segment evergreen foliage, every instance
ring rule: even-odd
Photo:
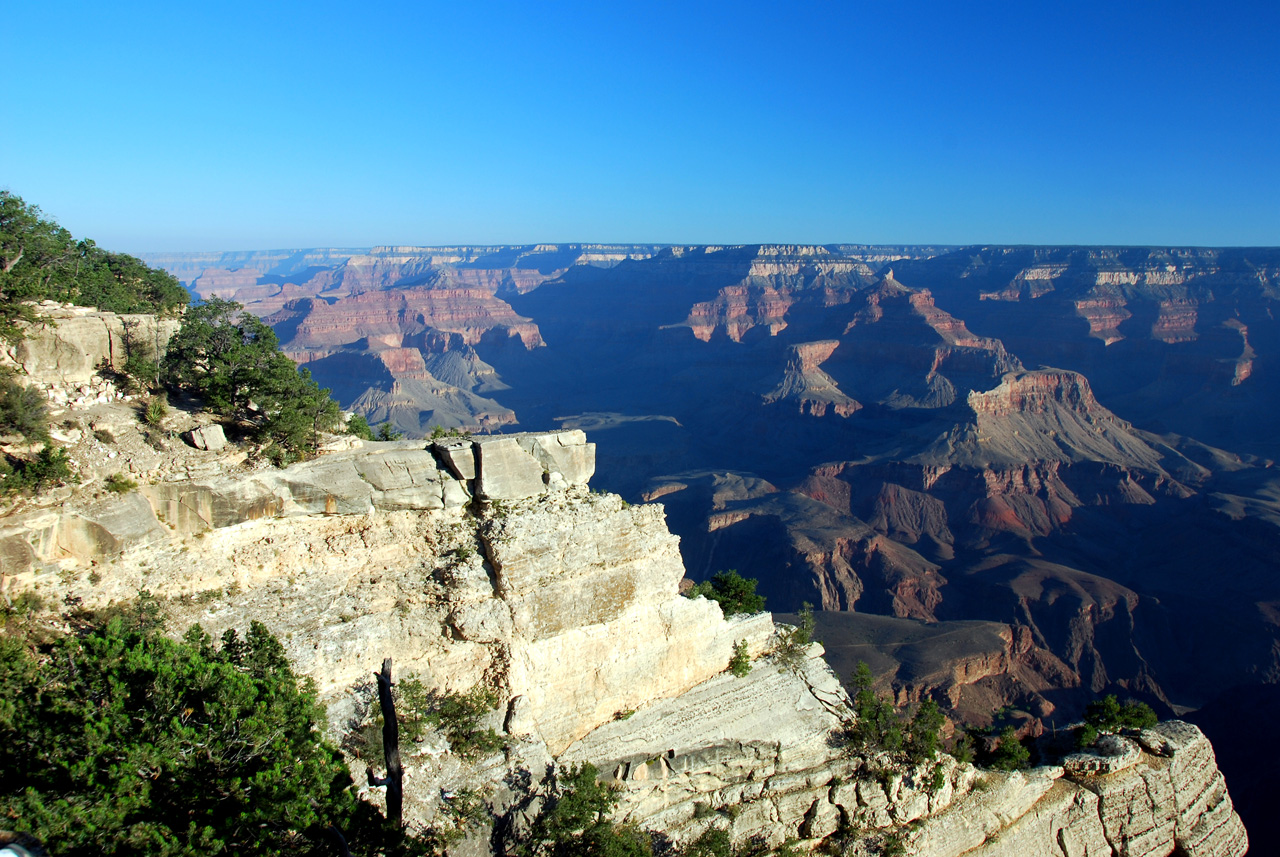
[[[104,481],[103,486],[110,492],[118,494],[124,494],[137,488],[139,484],[122,473],[118,472],[109,475]]]
[[[1087,706],[1084,718],[1085,723],[1079,730],[1077,736],[1078,745],[1083,749],[1093,745],[1101,733],[1114,733],[1126,729],[1140,729],[1153,727],[1159,720],[1152,709],[1144,703],[1134,700],[1128,700],[1122,705],[1114,694],[1108,695],[1092,702]]]
[[[936,702],[931,699],[925,699],[920,704],[910,720],[904,747],[909,760],[916,763],[935,759],[941,743],[941,732],[945,721],[945,717]]]
[[[855,718],[855,722],[849,733],[852,746],[858,750],[877,750],[897,754],[907,763],[916,764],[936,759],[941,743],[941,733],[946,719],[937,703],[930,699],[923,700],[909,720],[904,719],[889,701],[883,699],[874,691],[874,677],[868,664],[860,660],[851,679]]]
[[[482,719],[497,707],[499,699],[495,690],[479,684],[465,692],[440,692],[428,690],[419,678],[408,678],[395,683],[392,689],[400,735],[404,741],[417,742],[424,738],[429,728],[436,728],[443,732],[454,752],[465,758],[474,760],[501,750],[504,745],[503,738],[491,728],[481,726]],[[349,736],[344,746],[366,760],[378,759],[382,752],[382,717],[380,711],[367,726]]]
[[[72,469],[67,451],[46,443],[33,459],[5,459],[0,468],[0,484],[6,492],[24,491],[37,492],[56,485],[79,482],[79,477]]]
[[[757,613],[764,610],[765,598],[755,592],[759,580],[752,578],[743,578],[734,568],[726,571],[716,572],[710,580],[695,585],[689,592],[690,597],[704,597],[717,602],[721,607],[724,615],[728,616],[740,613]]]
[[[855,722],[849,735],[856,749],[896,752],[902,748],[904,739],[902,727],[893,706],[880,698],[874,689],[874,677],[867,662],[859,661],[853,674],[852,682]]]
[[[273,443],[280,451],[282,461],[315,451],[321,432],[335,429],[342,417],[327,389],[320,389],[306,369],[299,370],[279,349],[278,339],[270,327],[250,314],[240,314],[241,306],[234,302],[215,298],[188,310],[181,327],[170,341],[162,366],[162,377],[168,386],[198,394],[212,413],[248,424],[260,439]]]
[[[40,441],[47,440],[49,436],[47,407],[44,398],[37,389],[20,384],[9,374],[0,374],[0,433],[21,435],[28,441]]]
[[[503,740],[492,728],[483,728],[480,721],[487,714],[495,709],[499,700],[496,691],[486,686],[478,685],[463,693],[453,692],[431,695],[423,719],[443,731],[448,739],[452,750],[465,758],[474,759],[496,752],[502,748]]]
[[[301,682],[292,672],[279,643],[257,622],[243,638],[229,630],[218,645],[196,626],[179,642],[157,634],[155,611],[142,603],[135,612],[125,612],[40,648],[16,636],[0,637],[0,770],[22,773],[0,779],[0,814],[5,827],[33,833],[58,855],[140,854],[298,854],[312,851],[329,823],[355,833],[355,839],[375,839],[376,819],[354,799],[349,773],[337,752],[319,737],[323,717],[309,682]]]
[[[798,673],[803,665],[808,647],[812,641],[812,637],[815,627],[811,604],[803,601],[799,616],[799,625],[779,631],[780,639],[774,655],[780,665],[794,673]]]
[[[148,342],[138,334],[139,320],[124,320],[122,339],[125,351],[125,360],[120,373],[125,388],[132,392],[149,392],[160,387],[160,370],[157,351],[158,343]]]
[[[120,313],[159,313],[175,310],[189,303],[190,295],[170,273],[150,268],[136,257],[104,251],[91,240],[77,240],[64,228],[44,217],[40,209],[8,191],[0,191],[0,338],[12,340],[22,337],[15,321],[32,317],[30,310],[19,302],[52,299]]]
[[[987,767],[1007,771],[1018,770],[1028,767],[1030,760],[1030,752],[1018,739],[1013,726],[1006,726],[999,736],[996,748],[992,751],[987,760]]]
[[[729,663],[729,669],[732,674],[737,677],[744,677],[751,672],[751,661],[746,640],[741,640],[734,644],[734,652]]]
[[[365,417],[359,414],[352,414],[350,418],[347,422],[347,433],[364,440],[374,440],[373,432]]]
[[[709,827],[680,852],[680,857],[733,857],[734,853],[730,836],[727,830],[716,827]]]
[[[599,781],[597,769],[588,762],[563,771],[553,798],[535,820],[525,853],[537,857],[652,857],[652,847],[649,836],[634,826],[613,824],[608,817],[617,805],[617,796],[611,788]]]

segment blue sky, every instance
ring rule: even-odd
[[[1280,244],[1280,4],[1275,2],[949,3],[602,3],[169,3],[11,3],[6,8],[5,130],[0,135],[0,185],[36,204],[77,235],[129,252],[397,244],[586,241],[702,243],[778,242]]]

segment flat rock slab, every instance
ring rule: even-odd
[[[511,437],[496,437],[474,441],[477,463],[476,496],[488,500],[518,500],[545,493],[544,466],[524,449],[518,439]]]

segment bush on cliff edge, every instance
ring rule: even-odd
[[[321,737],[323,717],[310,684],[294,675],[278,642],[257,622],[243,638],[230,630],[218,645],[196,626],[180,642],[161,635],[155,600],[103,617],[71,617],[80,633],[43,641],[18,633],[0,634],[0,771],[0,827],[36,835],[60,857],[121,854],[198,855],[224,853],[284,855],[318,853],[331,825],[343,832],[355,853],[423,853],[421,840],[387,829],[373,807],[356,799],[349,772],[338,751]]]
[[[280,351],[278,338],[270,327],[250,314],[241,313],[240,303],[214,298],[188,310],[178,331],[170,341],[162,365],[162,379],[167,386],[197,394],[214,414],[249,425],[258,438],[272,444],[282,453],[276,457],[289,460],[316,450],[320,433],[335,430],[341,424],[341,412],[327,390],[319,387],[306,369],[299,370],[290,358]]]
[[[688,593],[688,597],[703,597],[718,603],[725,617],[736,614],[748,614],[762,612],[765,607],[765,598],[755,592],[759,580],[752,578],[743,578],[734,568],[726,571],[716,572],[709,581],[696,584]]]

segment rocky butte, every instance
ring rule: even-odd
[[[400,677],[418,676],[432,690],[493,689],[500,703],[488,720],[503,736],[505,749],[474,761],[460,757],[435,733],[406,750],[408,817],[442,824],[449,795],[468,787],[481,793],[492,821],[450,850],[461,856],[504,852],[530,823],[553,765],[590,760],[620,792],[617,817],[685,843],[709,827],[724,828],[738,844],[758,835],[772,847],[790,840],[858,856],[896,845],[912,855],[1241,855],[1248,843],[1205,735],[1188,723],[1168,721],[1049,766],[1011,772],[981,770],[945,755],[913,766],[841,746],[852,719],[849,699],[817,643],[787,650],[792,636],[766,613],[725,618],[716,602],[679,595],[685,566],[660,504],[634,504],[590,489],[598,448],[579,430],[379,443],[335,442],[318,458],[282,469],[252,464],[191,414],[176,411],[157,446],[142,444],[129,406],[90,368],[113,363],[119,319],[107,314],[65,311],[8,357],[62,406],[60,438],[82,468],[84,484],[10,508],[0,531],[0,587],[102,605],[149,590],[164,601],[173,632],[197,621],[213,634],[259,619],[280,638],[297,669],[316,680],[334,738],[345,740],[358,780],[366,757],[353,739],[370,720],[370,675],[392,654]],[[1023,402],[1022,412],[1041,414],[1055,402],[1088,404],[1088,391],[1069,377],[1020,381],[1016,372],[982,414]],[[104,476],[133,471],[145,484],[120,499],[101,491]],[[955,334],[951,347],[974,349],[983,361],[1003,360],[992,344]],[[743,646],[754,663],[744,677],[727,671],[735,646]],[[174,439],[181,432],[204,439],[203,449]],[[102,333],[83,339],[71,332],[79,325]]]

